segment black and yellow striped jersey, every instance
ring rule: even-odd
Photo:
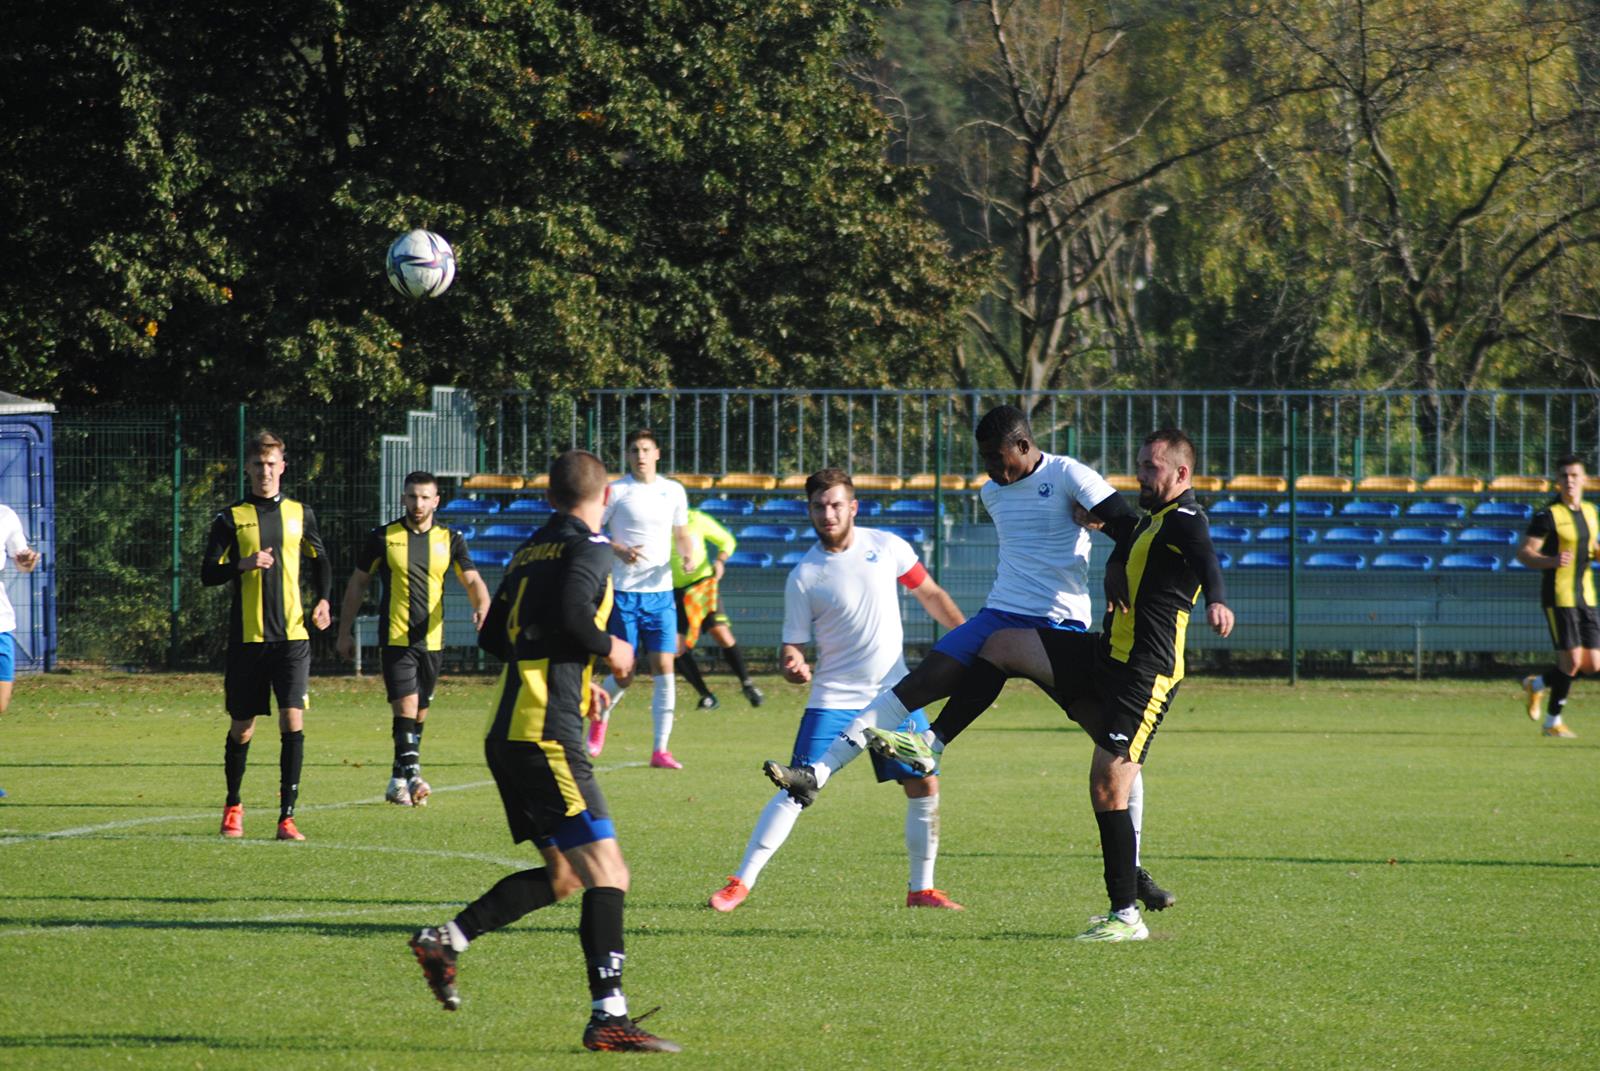
[[[461,532],[436,522],[426,531],[413,531],[403,518],[369,530],[356,566],[362,572],[380,577],[382,583],[383,645],[405,647],[418,646],[434,652],[442,649],[444,634],[444,581],[452,568],[464,584],[467,572],[476,570]]]
[[[202,582],[208,586],[233,582],[229,624],[229,645],[309,639],[305,605],[302,600],[303,562],[309,558],[315,602],[331,597],[333,570],[310,507],[280,494],[271,500],[249,495],[219,512],[212,523],[201,571]],[[239,572],[236,562],[263,550],[271,550],[275,560],[271,568]]]
[[[583,720],[594,663],[610,651],[611,639],[605,628],[612,606],[611,565],[613,558],[610,542],[570,514],[557,513],[516,551],[494,597],[479,636],[479,647],[507,662],[497,686],[487,733],[489,740],[538,744],[549,749],[564,743],[581,746],[585,735]]]
[[[1191,610],[1203,589],[1208,603],[1226,603],[1226,594],[1220,566],[1210,538],[1208,520],[1189,489],[1175,499],[1137,519],[1130,517],[1107,523],[1106,530],[1117,542],[1110,561],[1122,563],[1126,570],[1130,610],[1124,614],[1108,606],[1103,628],[1102,657],[1112,669],[1119,667],[1141,678],[1165,677],[1172,685],[1183,678],[1185,637]]]
[[[1546,608],[1592,608],[1596,606],[1596,591],[1590,564],[1596,553],[1596,540],[1600,535],[1600,524],[1595,505],[1581,500],[1576,507],[1569,507],[1558,499],[1533,515],[1526,534],[1543,538],[1541,554],[1555,556],[1563,551],[1572,551],[1573,559],[1569,566],[1541,571],[1541,605]]]

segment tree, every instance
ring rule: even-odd
[[[870,385],[912,381],[936,366],[971,287],[920,210],[920,173],[885,162],[886,121],[840,73],[842,58],[872,45],[859,1],[654,3],[470,0],[460,3],[292,0],[266,6],[225,0],[193,12],[147,2],[66,0],[17,13],[0,50],[8,71],[0,92],[0,203],[16,221],[21,263],[0,280],[0,363],[13,387],[61,400],[197,398],[387,400],[408,397],[424,382],[554,389],[637,383],[773,385],[824,381]],[[458,248],[462,274],[444,298],[413,304],[387,290],[380,256],[393,234],[416,225],[439,231]]]

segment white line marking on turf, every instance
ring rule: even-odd
[[[0,837],[0,847],[27,842],[83,836],[124,829],[175,822],[199,821],[215,817],[215,812],[192,813],[152,816],[71,828],[47,832]],[[381,795],[352,801],[310,805],[297,809],[297,814],[339,810],[386,802]],[[474,790],[495,784],[491,779],[457,785],[433,787],[433,794]],[[647,766],[647,763],[635,761],[595,768],[597,773]]]

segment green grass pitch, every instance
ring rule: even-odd
[[[383,805],[390,755],[389,719],[377,680],[314,679],[300,815],[305,844],[274,842],[277,727],[261,722],[245,786],[246,840],[216,836],[223,791],[220,677],[78,675],[22,680],[0,733],[0,1005],[0,1067],[19,1069],[504,1069],[643,1059],[706,1068],[1550,1069],[1595,1067],[1600,1047],[1600,717],[1600,687],[1580,681],[1571,705],[1577,741],[1544,740],[1522,714],[1517,682],[1244,682],[1198,678],[1186,683],[1155,745],[1147,775],[1145,864],[1180,897],[1141,945],[1078,945],[1069,940],[1104,903],[1094,824],[1086,802],[1087,741],[1029,686],[1017,684],[946,756],[939,884],[968,907],[961,913],[904,909],[903,796],[857,763],[828,788],[738,912],[719,916],[704,901],[736,865],[757,811],[771,794],[758,763],[787,756],[804,692],[768,678],[768,705],[752,712],[723,677],[721,711],[681,713],[673,744],[683,772],[647,769],[648,703],[641,687],[619,709],[600,773],[631,865],[626,989],[635,1012],[663,1005],[649,1026],[686,1046],[682,1057],[610,1057],[580,1050],[587,1005],[573,899],[480,940],[461,960],[462,1011],[446,1014],[431,998],[404,943],[416,925],[439,922],[533,854],[511,844],[479,751],[490,681],[448,679],[428,722],[422,758],[436,795],[425,810]]]

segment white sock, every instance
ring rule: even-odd
[[[830,745],[821,758],[814,760],[812,764],[818,786],[823,786],[832,774],[860,755],[865,748],[865,729],[870,726],[892,730],[910,715],[892,689],[885,689],[852,721]]]
[[[914,892],[934,888],[934,871],[939,839],[939,794],[919,798],[909,798],[905,823],[905,838],[909,861],[908,889]]]
[[[1136,906],[1118,910],[1112,913],[1114,917],[1126,923],[1131,924],[1139,922],[1141,918],[1141,914]]]
[[[786,791],[780,790],[765,805],[750,836],[741,863],[735,876],[748,887],[753,887],[761,871],[787,839],[804,809]]]
[[[922,731],[921,736],[935,754],[941,754],[945,747],[945,742],[938,738],[931,728]]]
[[[608,674],[600,685],[610,698],[610,703],[601,716],[601,720],[608,720],[616,705],[621,701],[626,689],[620,685],[614,676]]]
[[[469,941],[456,923],[452,920],[441,927],[452,949],[459,954],[469,946]]]
[[[591,1001],[591,1010],[601,1012],[613,1016],[622,1016],[627,1014],[627,1005],[625,996],[620,993]]]
[[[1561,715],[1555,714],[1546,714],[1543,721],[1543,728],[1552,728],[1562,724],[1562,720]]]
[[[1144,792],[1141,769],[1136,775],[1130,788],[1127,807],[1134,830],[1135,838],[1135,862],[1136,866],[1140,865],[1140,848],[1142,836],[1142,817],[1144,805]]]
[[[674,722],[675,698],[675,675],[670,673],[656,675],[653,679],[652,708],[652,716],[654,728],[654,751],[668,751],[668,745]]]

